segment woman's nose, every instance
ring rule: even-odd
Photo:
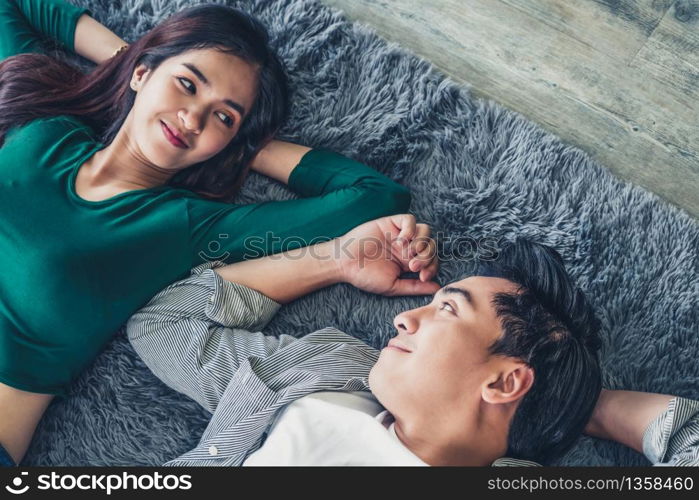
[[[200,133],[201,128],[202,114],[201,112],[194,112],[190,111],[186,114],[180,113],[179,117],[184,127],[188,132],[196,134]]]

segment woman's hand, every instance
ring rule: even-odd
[[[74,43],[75,47],[75,52],[79,55],[97,64],[99,64],[110,59],[119,48],[128,44],[109,29],[93,18],[84,13],[79,19],[76,26]]]

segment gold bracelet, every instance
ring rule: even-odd
[[[117,49],[111,57],[113,58],[128,48],[129,46],[130,45],[126,44]]]

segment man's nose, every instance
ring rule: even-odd
[[[403,332],[408,334],[412,334],[416,332],[418,328],[419,324],[418,315],[414,313],[417,310],[412,310],[408,311],[405,311],[399,314],[395,317],[393,322],[394,326],[399,332]]]

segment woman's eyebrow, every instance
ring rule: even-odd
[[[181,64],[186,67],[195,74],[202,83],[208,87],[210,87],[210,82],[206,77],[195,65],[191,63],[186,62]],[[245,108],[240,104],[230,99],[224,99],[223,102],[238,112],[241,116],[245,116]]]

